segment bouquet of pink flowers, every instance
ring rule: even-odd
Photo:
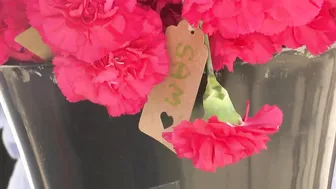
[[[310,53],[317,55],[327,51],[336,40],[336,1],[331,0],[133,0],[0,0],[0,63],[5,64],[10,58],[24,62],[43,62],[43,60],[25,47],[15,41],[16,37],[29,28],[34,28],[39,34],[44,43],[49,47],[53,55],[52,62],[58,86],[68,101],[73,102],[87,100],[106,107],[109,115],[113,117],[139,113],[148,100],[148,96],[154,87],[164,81],[170,70],[170,58],[167,52],[167,42],[165,34],[167,27],[178,24],[182,19],[186,19],[193,28],[201,28],[206,36],[206,44],[210,52],[207,63],[208,82],[203,104],[205,111],[204,117],[193,122],[185,121],[173,126],[172,130],[163,132],[163,138],[171,144],[179,157],[191,159],[197,168],[207,171],[214,171],[219,167],[234,163],[265,148],[270,135],[276,133],[282,124],[282,111],[276,106],[265,105],[254,117],[248,117],[249,101],[247,105],[246,115],[242,118],[235,110],[226,91],[217,81],[213,70],[227,69],[234,72],[234,62],[238,58],[249,64],[265,64],[277,53],[282,51],[282,47],[295,48],[305,46]]]

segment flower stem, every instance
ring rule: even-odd
[[[240,116],[236,111],[232,103],[228,93],[226,89],[220,85],[215,76],[212,64],[211,52],[209,38],[205,33],[205,44],[208,50],[208,57],[206,65],[207,69],[208,82],[206,88],[205,92],[203,96],[204,119],[208,119],[213,116],[216,115],[220,121],[229,123],[233,125],[238,125],[242,122],[242,118]]]
[[[214,72],[212,64],[211,52],[210,48],[210,44],[208,35],[205,34],[205,44],[207,47],[208,51],[208,55],[207,64],[206,62],[208,76],[212,75],[213,76],[215,75]]]

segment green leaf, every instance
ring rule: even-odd
[[[204,112],[205,110],[204,118],[207,119],[214,115],[216,115],[220,121],[230,123],[234,125],[238,125],[242,122],[242,118],[241,117],[236,111],[231,101],[228,93],[219,83],[214,75],[209,75],[208,77],[208,81],[205,93],[203,97],[203,102]]]

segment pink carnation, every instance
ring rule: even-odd
[[[203,0],[199,1],[193,0],[185,0],[183,7],[183,15],[191,24],[198,24],[199,21],[203,21],[203,28],[206,33],[210,35],[218,30],[225,38],[231,38],[254,32],[260,32],[267,35],[281,32],[288,26],[298,26],[303,25],[312,20],[318,13],[322,6],[323,0],[280,0],[276,1],[262,0],[246,0],[242,1],[234,0],[230,1],[226,0]]]
[[[126,18],[128,13],[133,11],[136,6],[136,0],[108,0],[104,1],[98,0],[38,0],[27,0],[27,13],[29,17],[31,25],[37,29],[45,43],[51,47],[57,53],[61,53],[65,55],[69,54],[73,55],[79,59],[88,62],[92,62],[104,56],[110,52],[120,47],[126,39],[129,40],[135,39],[132,33],[138,29],[136,22],[131,22],[135,25],[128,24],[130,17]]]
[[[315,17],[320,11],[325,0],[294,0],[296,1],[290,0],[277,0],[275,1],[270,1],[274,4],[272,5],[267,4],[268,9],[265,9],[265,16],[262,27],[257,31],[266,35],[272,35],[277,34],[285,30],[287,26],[290,27],[302,26],[312,21]]]
[[[264,16],[263,8],[261,0],[255,1],[256,0],[238,1],[207,0],[198,1],[192,0],[185,0],[183,6],[183,17],[187,19],[190,23],[194,25],[199,23],[199,21],[203,21],[203,30],[208,34],[212,34],[217,31],[221,33],[224,37],[229,38],[237,37],[241,34],[245,34],[250,33],[255,31],[261,27]],[[253,6],[253,9],[249,8]]]
[[[336,40],[336,24],[335,19],[332,14],[333,12],[333,5],[326,2],[323,7],[319,14],[309,23],[303,26],[295,27],[289,27],[281,33],[272,37],[275,43],[280,45],[284,45],[290,48],[297,48],[305,45],[311,53],[316,55],[325,52]]]
[[[147,100],[147,96],[153,87],[157,84],[161,82],[168,73],[168,66],[169,62],[166,48],[165,37],[162,32],[162,28],[159,16],[154,11],[146,10],[136,10],[136,12],[145,14],[142,21],[146,26],[141,30],[136,31],[140,36],[135,40],[129,41],[119,48],[109,53],[104,57],[91,62],[86,62],[79,60],[72,56],[64,57],[60,56],[56,56],[52,62],[55,66],[54,70],[57,80],[58,85],[65,96],[69,101],[74,102],[87,99],[95,103],[105,106],[111,116],[119,116],[125,114],[134,114],[139,112]],[[133,20],[137,21],[136,16]]]
[[[241,36],[237,38],[227,39],[222,36],[219,32],[215,32],[210,38],[210,46],[212,57],[213,62],[213,66],[215,70],[219,70],[226,66],[229,71],[233,72],[233,64],[237,57],[241,58],[244,61],[251,64],[262,63],[267,63],[277,51],[281,49],[281,46],[275,46],[270,38],[270,37],[257,33],[253,33]]]
[[[334,18],[335,21],[336,19],[336,6],[332,6],[334,7],[331,7],[330,11],[330,15]]]
[[[334,19],[336,19],[335,15],[336,16],[335,12],[336,14],[336,0],[326,0],[326,4],[327,2],[329,7],[330,7],[330,11]]]
[[[28,20],[25,13],[25,3],[21,0],[0,0],[0,64],[4,64],[10,57],[18,60],[25,61],[30,61],[39,60],[37,57],[25,49],[20,45],[14,41],[16,36],[24,31],[28,28]]]
[[[333,7],[335,7],[336,5],[336,0],[326,0],[324,1],[328,3]]]
[[[174,127],[172,132],[164,132],[163,137],[170,143],[172,143],[178,157],[183,158],[191,159],[195,167],[207,171],[215,172],[217,167],[223,167],[227,165],[235,163],[262,150],[267,148],[266,143],[270,140],[268,136],[277,132],[282,124],[283,115],[280,109],[276,106],[272,106],[266,105],[262,107],[256,115],[250,118],[247,117],[249,109],[249,102],[247,102],[246,114],[241,125],[233,125],[219,121],[215,115],[207,121],[199,119],[193,122],[185,121]]]

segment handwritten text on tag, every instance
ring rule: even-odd
[[[171,26],[166,30],[167,42],[167,48],[170,59],[170,69],[169,74],[164,81],[153,89],[143,110],[139,125],[140,130],[163,144],[172,150],[172,146],[162,138],[162,132],[164,131],[164,127],[161,121],[160,115],[164,112],[173,117],[173,125],[179,124],[183,120],[189,120],[195,100],[202,75],[208,54],[207,52],[207,48],[204,44],[204,33],[199,29],[191,29],[191,28],[187,21],[182,21],[176,26]]]

